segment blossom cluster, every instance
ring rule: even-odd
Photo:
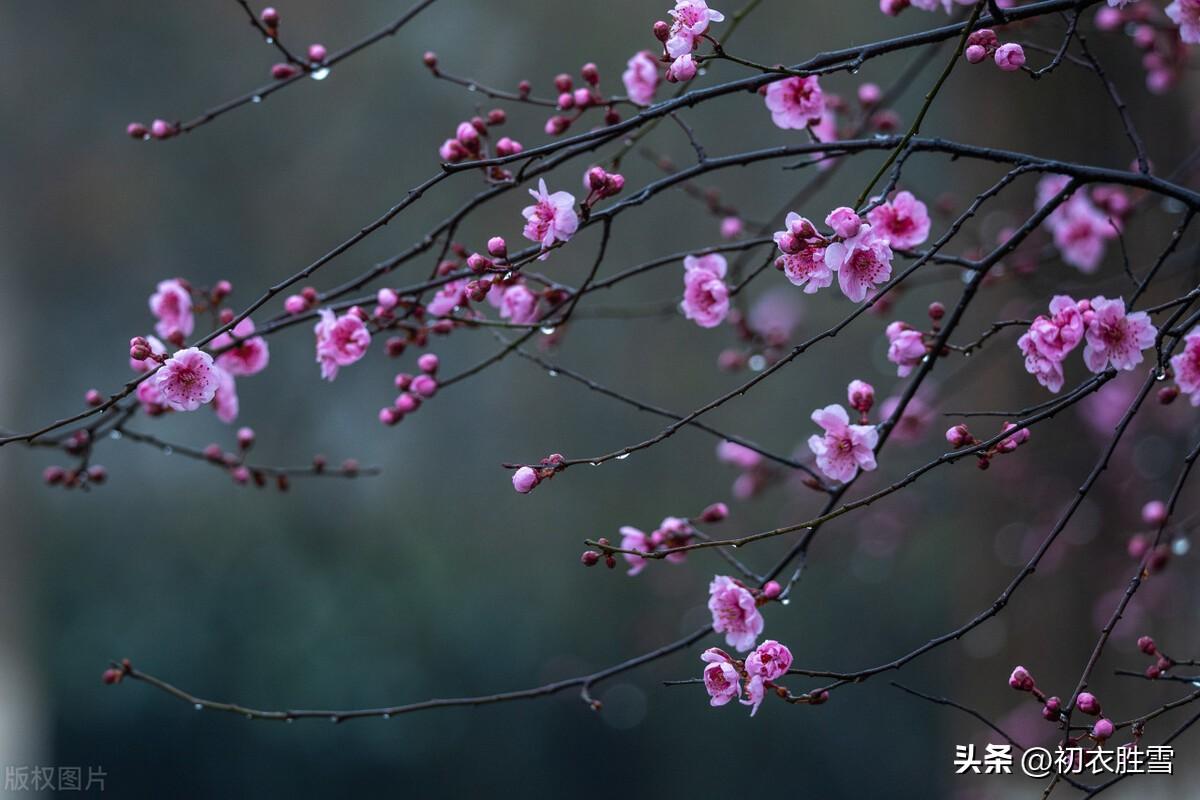
[[[706,664],[702,678],[712,707],[722,706],[735,699],[751,708],[751,716],[755,715],[768,690],[777,689],[774,682],[788,673],[794,658],[786,646],[774,640],[766,640],[743,660],[737,659],[719,648],[710,648],[701,653],[701,660]],[[787,696],[786,690],[782,690],[783,696]]]
[[[1105,254],[1107,243],[1119,236],[1125,218],[1132,210],[1132,204],[1126,194],[1118,188],[1102,186],[1094,188],[1090,194],[1080,191],[1075,192],[1049,215],[1044,224],[1052,233],[1054,242],[1063,260],[1086,274],[1092,274],[1097,270]],[[1066,176],[1052,175],[1040,180],[1037,189],[1037,206],[1042,208],[1064,189],[1070,180]]]
[[[1142,351],[1153,346],[1158,332],[1146,312],[1127,312],[1123,298],[1109,299],[1100,295],[1090,300],[1075,300],[1065,294],[1053,297],[1049,307],[1050,315],[1039,315],[1017,342],[1025,358],[1025,369],[1037,378],[1038,382],[1053,392],[1061,391],[1064,381],[1063,364],[1068,354],[1082,341],[1086,342],[1083,353],[1084,364],[1094,373],[1100,373],[1110,367],[1119,370],[1133,370],[1143,359]]]

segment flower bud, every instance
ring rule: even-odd
[[[310,61],[318,64],[324,62],[327,56],[327,51],[323,44],[315,43],[309,46],[307,51],[308,57]]]
[[[1111,737],[1115,731],[1115,727],[1110,720],[1102,718],[1097,721],[1093,726],[1091,735],[1095,740],[1104,741]]]
[[[294,76],[299,72],[298,68],[289,63],[280,62],[273,65],[271,71],[272,76],[277,80],[285,80]]]
[[[280,16],[277,10],[273,7],[265,7],[260,14],[260,20],[265,27],[272,29],[278,27],[280,20]]]
[[[515,491],[522,494],[526,494],[530,492],[535,488],[539,481],[536,471],[529,467],[521,467],[512,475],[512,484]]]
[[[1143,522],[1154,527],[1158,527],[1164,524],[1168,518],[1168,514],[1166,506],[1162,501],[1156,500],[1145,503],[1141,511]]]
[[[1101,710],[1100,704],[1097,698],[1092,694],[1088,692],[1082,692],[1076,700],[1076,708],[1083,713],[1093,716],[1099,715]]]
[[[507,257],[507,248],[506,241],[501,237],[497,236],[489,239],[487,245],[488,252],[492,257],[503,259]]]
[[[132,138],[141,140],[146,138],[149,134],[149,130],[144,124],[137,122],[130,122],[126,128],[126,134]]]
[[[1141,652],[1148,655],[1155,655],[1157,651],[1155,641],[1149,636],[1143,636],[1138,638],[1137,645]]]
[[[727,518],[729,513],[728,508],[724,503],[718,502],[706,507],[700,514],[700,520],[707,523],[722,521]]]
[[[418,359],[418,366],[421,371],[429,375],[433,375],[437,372],[439,365],[439,359],[437,355],[432,353],[424,353]]]
[[[1031,691],[1035,685],[1034,679],[1027,669],[1022,666],[1017,666],[1010,675],[1009,682],[1010,687],[1019,691]]]
[[[426,51],[423,55],[422,60],[425,66],[431,70],[435,70],[438,64],[438,59],[436,53],[432,51]]]
[[[660,20],[655,22],[652,29],[653,34],[655,38],[664,43],[670,38],[670,26],[665,22]]]
[[[595,566],[600,561],[600,555],[598,552],[591,550],[587,550],[582,553],[580,560],[583,565],[587,567]]]
[[[581,70],[581,75],[586,82],[593,87],[598,85],[600,79],[598,69],[595,63],[589,62],[584,64]]]
[[[770,600],[778,598],[782,593],[782,587],[777,581],[771,580],[762,586],[762,593],[764,597]]]

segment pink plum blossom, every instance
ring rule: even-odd
[[[861,228],[863,220],[853,209],[846,207],[839,207],[831,212],[826,218],[826,224],[830,226],[838,237],[849,238],[857,235]]]
[[[1026,58],[1023,48],[1020,44],[1014,43],[1007,43],[998,47],[994,55],[994,62],[1002,71],[1017,71],[1025,64]]]
[[[1084,318],[1076,300],[1066,295],[1056,295],[1050,302],[1049,309],[1051,313],[1050,317],[1039,315],[1030,326],[1028,334],[1033,345],[1039,352],[1052,359],[1062,362],[1084,337]]]
[[[1025,333],[1018,341],[1018,345],[1025,357],[1025,369],[1038,380],[1039,384],[1054,392],[1060,391],[1064,383],[1064,373],[1061,359],[1051,358],[1038,349],[1036,342],[1032,339],[1030,333]]]
[[[668,68],[665,74],[665,80],[672,83],[676,83],[689,81],[697,75],[698,68],[691,54],[687,53],[676,58]]]
[[[1200,328],[1195,328],[1185,338],[1185,346],[1183,352],[1173,356],[1170,362],[1177,383],[1181,391],[1189,395],[1191,404],[1195,406],[1200,406]]]
[[[219,386],[219,375],[211,355],[193,347],[178,351],[170,357],[150,380],[154,380],[163,403],[177,411],[192,411],[211,401]]]
[[[212,404],[217,416],[222,422],[231,423],[237,419],[239,412],[239,400],[234,376],[220,365],[219,360],[216,369],[218,380],[218,387],[213,397]]]
[[[838,273],[839,284],[844,294],[854,302],[862,302],[874,286],[885,283],[891,276],[892,251],[885,238],[876,234],[871,225],[863,225],[859,233],[855,236],[842,242],[836,242],[826,247],[824,259],[827,266]]]
[[[684,278],[685,290],[681,308],[685,316],[704,328],[712,328],[721,324],[727,315],[730,305],[728,288],[724,282],[727,266],[725,258],[719,254],[714,253],[702,256],[687,256],[684,260],[685,273]]]
[[[931,225],[926,205],[917,199],[909,191],[901,191],[891,201],[880,205],[868,212],[867,217],[874,231],[879,235],[887,239],[892,247],[900,249],[908,249],[918,246],[927,240]]]
[[[703,679],[706,690],[710,697],[710,705],[715,708],[724,705],[740,695],[740,675],[729,656],[717,648],[710,648],[701,655],[701,660],[707,664],[703,672]]]
[[[1175,0],[1164,9],[1168,17],[1180,27],[1180,35],[1183,42],[1189,44],[1200,44],[1200,0]]]
[[[816,76],[793,76],[768,84],[766,89],[765,102],[775,125],[780,128],[801,130],[820,120],[825,110],[825,98]]]
[[[813,294],[822,288],[832,285],[833,273],[825,263],[825,248],[817,246],[810,246],[794,254],[782,254],[774,262],[783,272],[788,281],[796,286],[803,287],[804,293]]]
[[[499,311],[501,317],[510,320],[513,324],[525,325],[535,323],[538,319],[538,296],[525,285],[520,283],[509,286],[505,289],[500,301]]]
[[[526,238],[541,245],[543,249],[547,249],[559,241],[566,242],[575,234],[579,225],[578,217],[574,209],[575,197],[566,191],[549,193],[544,179],[540,179],[538,189],[529,191],[537,202],[523,209],[522,213],[527,221],[523,233]]]
[[[469,282],[467,279],[459,279],[448,283],[442,286],[431,301],[426,305],[426,309],[429,314],[440,317],[450,315],[454,309],[467,303],[467,286]]]
[[[813,412],[811,418],[825,431],[824,435],[812,435],[808,441],[809,448],[816,456],[817,465],[825,475],[835,480],[847,482],[854,478],[860,468],[868,472],[876,468],[874,449],[878,441],[878,433],[875,427],[870,425],[851,425],[845,407],[835,404]]]
[[[716,576],[710,584],[708,607],[712,614],[714,632],[725,634],[727,644],[740,652],[744,652],[752,648],[758,636],[762,631],[764,622],[752,593],[744,586],[737,581],[727,576]]]
[[[751,718],[755,715],[765,696],[765,686],[763,677],[760,675],[752,675],[747,682],[745,691],[746,698],[739,701],[742,705],[746,705],[751,707]]]
[[[627,550],[635,550],[643,552],[649,552],[653,549],[646,534],[639,529],[629,526],[622,526],[619,531],[622,536],[620,547]],[[639,574],[646,565],[646,558],[628,553],[622,553],[623,558],[631,566],[627,573],[630,577]]]
[[[522,494],[527,494],[534,489],[540,480],[536,471],[530,467],[525,466],[520,468],[515,471],[512,477],[512,484],[515,491]]]
[[[1124,300],[1120,298],[1110,300],[1099,296],[1092,299],[1090,311],[1084,314],[1087,324],[1084,357],[1085,365],[1094,373],[1102,372],[1109,364],[1120,370],[1132,370],[1143,360],[1142,351],[1154,345],[1157,331],[1145,312],[1126,313]]]
[[[158,387],[157,375],[139,382],[135,392],[135,396],[144,411],[149,415],[154,416],[164,412],[167,405]]]
[[[752,470],[763,464],[763,457],[760,453],[742,445],[729,441],[722,441],[717,448],[717,456],[720,461],[737,467],[743,470]]]
[[[149,307],[158,321],[155,326],[156,332],[165,339],[170,339],[174,335],[190,336],[194,329],[193,305],[190,292],[179,278],[159,282],[156,292],[149,297]]]
[[[786,674],[792,664],[793,658],[789,648],[774,640],[765,640],[745,660],[746,671],[753,676],[760,676],[766,680],[773,681]]]
[[[1060,208],[1063,213],[1053,227],[1054,241],[1065,262],[1088,274],[1093,273],[1099,265],[1104,255],[1107,241],[1117,237],[1117,232],[1106,216],[1084,197],[1080,196],[1071,199]]]
[[[889,343],[887,357],[889,361],[897,365],[897,373],[899,377],[906,377],[920,364],[927,354],[927,349],[921,332],[900,321],[895,321],[887,326],[886,333]]]
[[[699,39],[707,30],[710,22],[722,22],[725,16],[720,12],[708,8],[705,0],[677,0],[675,8],[667,13],[673,18],[669,37],[665,43],[667,52],[672,58],[678,58],[695,50]]]
[[[314,329],[316,337],[316,360],[320,364],[322,378],[331,382],[335,379],[340,368],[355,363],[364,356],[371,340],[371,336],[364,323],[356,314],[350,313],[337,317],[330,309],[321,309],[320,318]]]
[[[631,102],[641,106],[647,106],[653,103],[655,93],[660,81],[657,62],[648,51],[639,51],[627,61],[627,68],[621,76],[628,96]]]
[[[233,376],[246,376],[253,375],[265,369],[269,361],[269,350],[267,341],[261,336],[250,336],[255,330],[255,325],[249,317],[241,321],[233,328],[232,333],[223,333],[212,341],[211,346],[215,351],[231,346],[237,339],[242,341],[216,357],[216,363]]]

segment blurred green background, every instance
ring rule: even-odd
[[[953,777],[953,745],[996,738],[956,711],[924,704],[888,686],[890,678],[975,706],[1029,744],[1054,737],[1035,706],[1004,685],[1014,663],[1028,665],[1043,686],[1067,695],[1133,566],[1123,551],[1144,500],[1164,495],[1198,427],[1194,408],[1149,406],[1103,483],[1001,617],[893,675],[842,690],[819,709],[768,702],[753,721],[740,708],[710,709],[700,687],[663,688],[660,681],[698,676],[700,645],[597,687],[605,710],[592,714],[573,691],[535,701],[348,723],[265,723],[200,712],[140,684],[102,687],[99,673],[117,657],[204,696],[260,707],[359,707],[521,688],[592,671],[656,647],[704,624],[707,582],[725,563],[701,553],[682,566],[654,564],[640,577],[577,566],[583,540],[730,500],[733,516],[713,533],[751,533],[811,516],[820,498],[792,485],[775,486],[751,504],[731,501],[732,470],[716,462],[713,438],[688,430],[623,462],[572,470],[525,498],[514,493],[500,462],[603,453],[655,433],[662,423],[514,359],[443,393],[394,430],[377,424],[397,367],[378,347],[331,385],[320,382],[306,325],[272,338],[269,372],[239,382],[243,422],[259,431],[258,460],[302,465],[316,452],[383,466],[381,478],[296,482],[290,494],[236,488],[221,471],[133,444],[110,443],[97,454],[112,476],[100,491],[67,493],[41,486],[40,469],[62,457],[9,446],[0,460],[0,764],[103,766],[118,796],[477,796],[494,793],[576,797],[792,794],[822,798],[1031,796],[1041,785],[1019,778]],[[336,67],[326,81],[292,87],[173,142],[138,144],[123,135],[129,120],[182,119],[264,82],[274,58],[234,4],[91,1],[0,4],[0,133],[1,425],[23,430],[77,410],[87,387],[113,390],[127,379],[125,341],[152,327],[145,300],[159,279],[232,280],[237,309],[350,235],[436,170],[436,148],[483,99],[430,77],[419,57],[433,48],[447,71],[509,88],[526,77],[545,95],[554,75],[596,61],[606,90],[618,93],[626,58],[654,43],[648,29],[667,3],[441,0],[395,37]],[[1095,459],[1106,427],[1102,402],[1066,416],[984,474],[964,462],[823,531],[791,606],[768,608],[766,635],[789,643],[800,666],[848,671],[884,662],[961,623],[989,604],[1045,533]],[[1067,64],[1042,82],[962,64],[925,123],[926,133],[1124,168],[1133,155],[1095,77]],[[842,400],[849,379],[871,380],[883,398],[901,386],[884,357],[883,325],[897,317],[917,324],[930,300],[956,301],[960,276],[937,267],[884,318],[870,317],[711,417],[714,424],[787,452],[808,438],[810,409]],[[715,369],[730,330],[704,331],[674,318],[591,320],[569,332],[554,359],[645,400],[686,411],[745,380]],[[1184,692],[1111,677],[1111,669],[1145,666],[1132,641],[1148,631],[1173,650],[1195,655],[1196,566],[1184,556],[1139,593],[1092,685],[1117,718],[1130,718]],[[764,0],[729,48],[769,64],[944,22],[916,10],[888,20],[871,0],[842,4]],[[1137,54],[1124,36],[1092,37],[1142,125],[1154,163],[1169,171],[1196,143],[1195,78],[1164,98],[1145,94]],[[1000,336],[972,360],[952,359],[937,369],[930,401],[941,409],[1022,407],[1047,396],[1022,370],[1013,336]],[[619,219],[603,273],[719,240],[718,221],[678,191]],[[1091,279],[1055,261],[1027,280],[998,282],[968,315],[962,339],[998,318],[1035,314],[1056,290],[1087,295],[1125,290],[1114,253]],[[408,2],[292,0],[280,6],[286,42],[340,47],[396,18]],[[458,176],[319,274],[318,286],[333,286],[405,247],[479,188],[475,175]],[[685,115],[714,155],[799,140],[773,127],[757,95],[734,95]],[[751,220],[766,220],[809,176],[768,162],[707,180]],[[996,168],[927,157],[912,160],[903,184],[929,201],[948,191],[961,203],[999,177]],[[850,310],[834,291],[806,297],[771,271],[748,294],[752,300],[775,288],[802,314],[795,338],[823,330]],[[854,494],[883,486],[942,451],[939,421],[921,443],[891,446]],[[205,412],[136,424],[181,444],[232,443],[232,431]],[[523,201],[514,191],[474,218],[458,238],[474,249],[496,232],[518,241]],[[989,241],[1032,209],[1033,182],[1024,182],[980,217],[962,247]],[[680,288],[675,265],[588,301],[604,307],[671,298]],[[851,201],[883,156],[850,165],[803,212],[814,218]],[[1131,256],[1143,269],[1179,212],[1155,206],[1127,232]],[[449,375],[493,351],[491,336],[465,333],[433,342]],[[1191,796],[1199,777],[1183,757],[1174,780],[1131,781],[1111,796]],[[848,98],[863,79],[887,84],[913,56],[902,53],[823,83]],[[589,267],[598,232],[590,229],[543,268],[574,283]],[[512,107],[506,133],[530,146],[544,141],[542,114]],[[686,164],[692,153],[678,127],[663,124],[649,146]],[[649,160],[631,156],[624,171],[632,188],[659,174]],[[907,121],[938,67],[921,73],[899,106]],[[558,170],[548,183],[578,193],[583,160]],[[763,569],[792,543],[776,540],[743,555]],[[1012,36],[1054,46],[1060,21]],[[396,285],[428,271],[425,258],[401,270]],[[1105,389],[1105,396],[1127,394],[1141,373]],[[744,74],[719,64],[703,82]],[[1169,290],[1190,277],[1175,267]],[[1153,723],[1151,740],[1175,726]]]

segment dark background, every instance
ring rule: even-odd
[[[582,540],[693,513],[729,495],[734,472],[715,461],[713,439],[689,430],[624,462],[573,470],[526,498],[514,494],[500,462],[606,452],[650,436],[662,423],[513,359],[443,394],[395,430],[375,422],[397,366],[378,347],[331,385],[319,381],[306,326],[272,338],[271,369],[239,384],[243,422],[259,431],[258,459],[303,464],[317,451],[384,467],[378,479],[298,482],[289,495],[235,488],[221,471],[129,443],[111,443],[97,455],[112,475],[101,491],[69,494],[40,485],[47,452],[6,447],[0,465],[0,760],[6,765],[102,765],[117,796],[527,795],[584,797],[779,794],[827,798],[1031,796],[1041,787],[1022,779],[952,778],[954,744],[996,740],[969,718],[898,693],[890,678],[978,707],[1027,744],[1054,737],[1033,703],[1005,687],[1012,665],[1023,662],[1049,690],[1067,695],[1134,564],[1123,553],[1144,500],[1164,495],[1198,427],[1194,408],[1149,406],[1101,486],[1001,617],[893,675],[840,691],[819,709],[768,702],[753,721],[740,708],[710,709],[699,687],[662,688],[660,681],[698,676],[700,645],[599,686],[604,711],[592,714],[572,691],[537,701],[346,723],[271,724],[195,710],[143,685],[101,686],[100,671],[120,657],[204,696],[262,707],[361,707],[514,689],[584,673],[649,650],[705,623],[706,583],[724,564],[702,553],[682,567],[655,564],[638,578],[577,566]],[[233,281],[236,308],[349,236],[436,170],[436,147],[482,99],[428,76],[419,55],[437,49],[446,70],[510,88],[525,77],[546,94],[554,74],[596,61],[606,90],[618,92],[626,58],[654,43],[648,29],[668,3],[442,0],[393,38],[338,66],[324,83],[294,86],[175,141],[140,144],[124,137],[127,121],[185,118],[263,82],[274,57],[233,4],[92,1],[0,4],[0,320],[0,424],[23,430],[76,411],[88,386],[111,392],[128,378],[124,342],[152,326],[145,299],[163,277]],[[1066,415],[984,475],[964,462],[823,531],[791,606],[767,608],[765,635],[789,643],[800,666],[848,671],[884,662],[967,620],[996,597],[1069,500],[1111,430],[1103,399]],[[961,64],[925,124],[927,133],[1124,168],[1133,154],[1095,77],[1067,63],[1043,82]],[[713,423],[787,452],[811,434],[810,409],[843,399],[850,378],[873,381],[883,398],[902,385],[884,358],[883,326],[894,317],[918,323],[929,300],[956,301],[959,276],[939,267],[886,318],[870,317],[713,416]],[[733,337],[668,319],[588,321],[568,335],[556,359],[643,399],[685,411],[744,380],[715,370],[716,355]],[[1092,684],[1116,718],[1127,719],[1186,692],[1112,677],[1112,668],[1145,666],[1132,641],[1147,631],[1183,654],[1196,654],[1194,562],[1187,556],[1138,594]],[[940,23],[945,19],[913,10],[891,21],[869,0],[840,4],[765,0],[729,47],[768,64]],[[1123,36],[1092,36],[1143,128],[1154,163],[1168,172],[1195,143],[1195,80],[1162,98],[1145,94],[1137,54]],[[931,399],[941,409],[1022,407],[1047,396],[1022,369],[1013,336],[1001,336],[970,361],[952,359],[937,369]],[[603,273],[718,240],[717,221],[677,192],[619,220]],[[1126,289],[1113,252],[1090,279],[1055,261],[1027,281],[998,283],[968,315],[964,337],[997,318],[1035,314],[1056,290],[1089,295]],[[317,39],[334,50],[398,17],[406,2],[293,0],[282,6],[285,39],[298,50]],[[479,187],[464,174],[321,272],[316,285],[332,286],[406,246]],[[736,94],[686,115],[714,155],[799,140],[775,128],[757,96]],[[808,178],[772,163],[717,175],[711,182],[750,219],[765,219]],[[722,536],[762,530],[811,516],[819,497],[780,485],[753,503],[734,503]],[[927,201],[951,191],[963,202],[1000,176],[994,167],[914,159],[904,182]],[[797,338],[826,328],[851,308],[834,290],[809,298],[771,272],[750,294],[777,290],[803,314]],[[890,446],[854,494],[882,486],[943,451],[940,420],[920,444]],[[231,444],[233,432],[205,412],[136,424],[177,442]],[[1024,181],[981,216],[962,246],[986,240],[1031,211],[1034,184]],[[510,192],[459,234],[475,249],[496,232],[518,241],[522,198]],[[671,266],[591,301],[607,307],[677,295],[681,271]],[[1154,207],[1128,231],[1130,253],[1142,269],[1175,223],[1177,209]],[[854,198],[882,155],[851,165],[803,212],[814,218]],[[472,364],[496,346],[485,332],[435,341],[448,374]],[[1132,781],[1113,797],[1186,797],[1198,774],[1181,755],[1178,778]],[[599,234],[591,229],[544,267],[572,283],[583,276]],[[850,98],[859,80],[889,81],[913,55],[901,53],[823,83]],[[530,146],[542,142],[543,113],[512,108],[506,132]],[[687,164],[687,140],[668,123],[650,144]],[[908,120],[946,54],[918,77],[899,107]],[[550,186],[578,193],[583,160],[556,172]],[[636,155],[623,171],[634,188],[658,173]],[[776,540],[743,555],[763,567],[791,544]],[[1014,37],[1056,45],[1060,21]],[[1141,370],[1104,390],[1118,399],[1141,379]],[[400,271],[399,284],[428,271],[425,258]],[[719,64],[705,82],[738,77],[741,69]],[[1175,720],[1149,726],[1152,741],[1174,728]]]

